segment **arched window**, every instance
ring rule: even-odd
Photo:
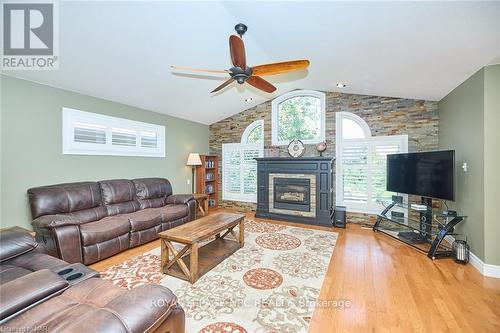
[[[393,193],[386,191],[386,156],[390,154],[407,152],[407,145],[408,139],[407,135],[383,136],[372,137],[368,124],[360,117],[354,114],[346,112],[336,112],[336,201],[338,205],[346,206],[349,211],[365,213],[379,213],[381,209],[381,201],[390,199]]]
[[[247,126],[242,136],[241,141],[242,144],[263,144],[264,142],[264,121],[262,120],[257,120]]]
[[[360,117],[354,114],[347,112],[339,112],[335,114],[337,119],[336,124],[336,132],[343,140],[356,139],[362,139],[371,137],[371,132],[366,122]]]
[[[257,120],[247,126],[241,138],[241,143],[232,143],[222,144],[222,199],[227,200],[247,202],[257,202],[257,164],[255,158],[263,156],[264,142],[264,120]]]
[[[285,94],[277,98],[272,101],[272,145],[286,145],[294,139],[298,139],[307,144],[312,144],[325,141],[325,94],[317,91],[307,90],[297,90]]]

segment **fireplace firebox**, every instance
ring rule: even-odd
[[[274,207],[278,209],[285,209],[303,211],[310,211],[310,179],[278,178],[278,177],[274,179]]]

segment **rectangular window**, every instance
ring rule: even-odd
[[[255,158],[263,156],[263,144],[246,144],[232,143],[232,144],[222,144],[222,187],[223,191],[222,196],[223,200],[228,200],[250,202],[257,202],[257,163]]]
[[[407,152],[407,135],[399,135],[397,136],[373,137],[365,139],[348,140],[342,141],[338,149],[340,149],[336,163],[339,163],[337,178],[337,201],[339,205],[344,205],[351,211],[365,213],[380,213],[381,207],[380,200],[389,200],[394,193],[386,191],[386,156],[390,154]]]
[[[100,155],[136,156],[157,157],[165,157],[165,127],[160,125],[152,124],[114,117],[67,108],[63,108],[63,154]]]

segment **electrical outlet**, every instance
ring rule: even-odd
[[[189,179],[186,180],[188,186],[189,185],[191,184],[191,180]]]

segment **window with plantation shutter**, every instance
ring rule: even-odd
[[[381,209],[380,200],[389,199],[393,193],[386,191],[386,156],[390,154],[407,152],[407,135],[372,137],[368,125],[359,117],[351,113],[339,112],[336,117],[336,200],[338,205],[346,206],[349,211],[365,213],[379,213]]]
[[[257,196],[257,164],[255,158],[263,156],[263,144],[248,144],[232,143],[222,145],[222,196],[223,200],[229,200],[251,202],[256,202]]]
[[[106,144],[106,127],[93,124],[83,123],[79,122],[75,122],[73,132],[73,139],[75,142],[97,144]]]
[[[165,127],[163,126],[114,117],[67,108],[63,108],[63,154],[104,155],[138,156],[159,157],[165,157]]]

